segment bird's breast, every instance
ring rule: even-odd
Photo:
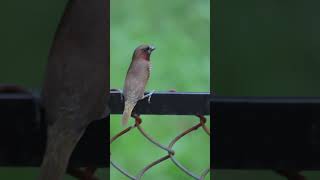
[[[152,64],[150,62],[148,66],[149,66],[148,69],[149,71],[148,74],[149,72],[149,76],[152,70]]]

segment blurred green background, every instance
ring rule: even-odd
[[[123,88],[126,72],[131,61],[132,53],[137,46],[143,43],[149,43],[155,46],[156,49],[151,56],[152,68],[151,78],[148,83],[147,90],[166,91],[173,89],[185,92],[209,92],[210,88],[210,0],[187,1],[181,0],[164,0],[160,1],[140,0],[123,1],[115,0],[111,0],[111,88]],[[167,154],[165,151],[159,149],[149,142],[135,129],[112,144],[111,149],[113,159],[132,174],[135,175],[146,165]],[[176,158],[189,169],[198,174],[203,170],[209,167],[210,149],[209,137],[200,129],[185,137],[174,146],[176,153]],[[148,133],[163,144],[168,145],[172,139],[184,130],[193,126],[199,121],[196,117],[180,116],[147,116],[142,116],[143,122],[143,126]],[[179,169],[169,160],[167,160],[149,170],[142,179],[164,180],[192,179]],[[122,129],[120,121],[120,115],[113,115],[111,118],[111,136],[114,135]],[[115,168],[111,167],[110,175],[112,180],[118,180],[127,179],[119,172]],[[210,179],[208,174],[206,179]]]
[[[319,69],[320,65],[320,56],[319,52],[320,42],[320,25],[319,20],[320,12],[318,8],[320,5],[320,1],[306,0],[287,1],[285,0],[271,0],[267,1],[259,0],[245,0],[241,1],[233,0],[214,1],[213,8],[213,45],[214,50],[213,59],[213,87],[218,95],[239,96],[320,96],[320,73]]]
[[[213,75],[211,81],[213,88],[217,95],[226,96],[320,96],[320,73],[319,69],[320,65],[319,49],[320,45],[320,25],[319,21],[320,13],[319,8],[320,2],[312,0],[298,0],[294,1],[282,0],[270,0],[266,1],[262,0],[217,0],[213,2],[212,17],[213,27],[212,36],[213,58],[211,71]],[[221,170],[214,173],[215,180],[284,180],[284,178],[276,175],[270,171],[228,171]],[[310,180],[315,180],[320,179],[320,173],[316,171],[308,171],[302,173]]]

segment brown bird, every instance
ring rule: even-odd
[[[61,180],[67,168],[70,157],[77,143],[84,133],[87,127],[92,121],[100,119],[108,115],[108,111],[107,106],[109,90],[109,83],[108,44],[108,28],[107,9],[108,5],[106,0],[69,0],[55,36],[48,60],[42,95],[42,97],[47,125],[47,138],[45,154],[41,165],[40,180]]]
[[[127,124],[128,120],[130,117],[133,109],[138,101],[147,97],[149,97],[149,102],[150,104],[150,99],[153,92],[153,90],[150,94],[144,95],[145,89],[145,87],[149,78],[151,69],[150,56],[151,54],[155,49],[156,48],[150,45],[139,45],[135,50],[133,55],[132,60],[126,75],[123,93],[125,104],[124,110],[122,118],[122,124],[123,126]]]

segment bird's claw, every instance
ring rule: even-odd
[[[152,94],[156,91],[154,90],[152,90],[149,94],[148,102],[150,105],[151,101],[151,98]]]
[[[146,95],[144,95],[142,99],[146,98],[147,96],[148,98],[148,102],[150,105],[151,101],[151,97],[152,95],[155,91],[156,90],[152,90],[151,92]]]

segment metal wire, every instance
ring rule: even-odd
[[[151,143],[168,153],[168,155],[161,157],[147,165],[141,170],[140,170],[136,176],[133,175],[116,163],[111,158],[111,152],[110,155],[110,161],[112,166],[125,176],[130,179],[135,180],[140,180],[143,176],[148,170],[164,161],[169,159],[182,171],[194,179],[199,180],[203,180],[209,172],[210,168],[204,169],[200,175],[193,172],[185,167],[174,157],[176,153],[173,148],[176,143],[183,137],[188,134],[199,129],[201,126],[203,130],[210,138],[210,131],[206,124],[206,119],[203,115],[197,114],[196,116],[199,118],[200,122],[192,127],[187,129],[179,134],[175,137],[173,139],[168,146],[166,146],[160,143],[142,128],[142,119],[138,115],[134,115],[135,121],[134,125],[125,129],[111,137],[110,141],[110,145],[120,137],[124,135],[135,128],[137,128],[140,133]]]

